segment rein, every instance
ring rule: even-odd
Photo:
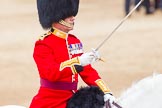
[[[106,108],[112,108],[110,104],[110,101],[108,101],[110,100],[106,101],[105,105],[106,103]],[[122,108],[120,105],[115,102],[111,103],[117,108]]]

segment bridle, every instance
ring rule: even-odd
[[[106,108],[112,108],[111,104],[111,105],[109,100],[105,102],[105,106],[106,106]],[[118,104],[116,102],[111,103],[115,106],[115,108],[123,108]],[[114,108],[114,107],[113,107]]]

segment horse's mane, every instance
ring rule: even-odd
[[[119,103],[125,108],[162,108],[162,74],[154,74],[154,75],[147,77],[134,84],[129,88],[125,91],[123,92],[119,99]]]

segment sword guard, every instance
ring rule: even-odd
[[[104,62],[105,62],[105,59],[104,59],[100,57],[98,60]]]

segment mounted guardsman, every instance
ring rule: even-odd
[[[104,98],[106,102],[109,98],[113,102],[115,99],[110,90],[106,85],[97,72],[91,65],[91,63],[98,60],[99,56],[97,51],[91,51],[87,53],[83,53],[83,46],[79,39],[75,36],[69,33],[69,31],[73,30],[75,18],[78,12],[79,4],[79,0],[37,0],[37,6],[40,24],[44,30],[50,29],[45,35],[41,36],[37,42],[36,40],[33,56],[39,72],[40,78],[40,88],[37,95],[33,99],[31,103],[30,108],[66,108],[67,101],[71,98],[77,89],[78,79],[79,74],[83,80],[87,85],[92,86],[98,86],[104,93]]]

